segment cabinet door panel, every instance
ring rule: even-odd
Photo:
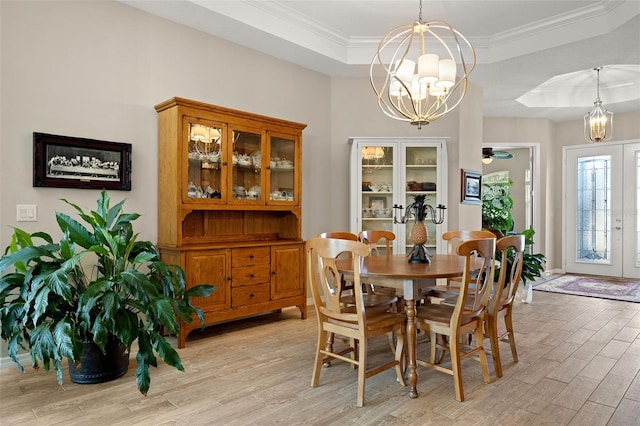
[[[289,246],[277,246],[273,247],[272,258],[272,270],[271,293],[272,299],[276,299],[301,295],[304,291],[303,250],[301,245],[293,245]]]
[[[184,155],[186,162],[184,166],[186,181],[182,181],[180,185],[182,189],[182,198],[184,203],[223,203],[226,197],[225,189],[226,185],[226,177],[223,172],[222,162],[224,157],[224,151],[222,141],[226,138],[227,126],[221,123],[194,117],[185,116],[183,121]]]
[[[263,187],[263,169],[262,149],[264,137],[264,132],[260,129],[241,128],[234,126],[231,131],[233,143],[233,150],[230,164],[232,172],[231,180],[232,184],[231,192],[233,197],[230,203],[236,204],[264,204]]]
[[[209,284],[217,286],[215,290],[209,297],[195,297],[191,299],[194,305],[201,308],[205,312],[220,309],[230,308],[231,304],[230,281],[228,271],[230,261],[229,257],[230,255],[227,250],[212,250],[210,251],[196,251],[187,253],[186,269],[187,279],[187,288],[202,284]]]
[[[268,168],[269,172],[266,176],[268,180],[266,185],[268,189],[267,199],[269,204],[295,205],[299,204],[299,196],[301,183],[299,179],[300,174],[299,171],[301,158],[298,137],[294,135],[290,135],[274,132],[269,132],[268,138],[269,142],[269,164]]]

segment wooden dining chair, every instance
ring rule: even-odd
[[[307,273],[317,314],[318,326],[317,346],[311,386],[318,387],[323,364],[329,359],[337,359],[350,363],[358,369],[357,406],[362,407],[364,403],[365,379],[395,366],[397,379],[401,385],[405,385],[402,368],[404,355],[405,327],[406,316],[402,313],[395,313],[365,307],[360,276],[361,259],[370,255],[369,247],[361,242],[337,239],[316,237],[308,240],[306,244]],[[395,332],[396,338],[395,356],[380,365],[371,367],[367,366],[367,351],[369,339]],[[341,301],[343,289],[340,283],[340,273],[336,266],[336,258],[342,253],[348,253],[353,258],[355,306],[345,306]],[[358,344],[340,352],[327,346],[329,334],[342,336],[349,341],[355,340]],[[354,351],[357,346],[357,356],[349,358],[345,356],[349,351]]]
[[[463,242],[473,239],[492,238],[497,238],[492,232],[484,230],[452,230],[442,233],[442,239],[447,242],[447,252],[450,254],[455,254],[458,246]],[[436,297],[441,299],[454,298],[456,297],[461,281],[461,277],[452,277],[447,279],[446,286],[433,285],[425,287],[424,296],[427,297]]]
[[[503,376],[499,344],[501,340],[509,343],[514,362],[518,362],[512,319],[512,306],[521,279],[525,242],[525,235],[511,235],[499,239],[496,244],[496,250],[501,253],[499,276],[493,293],[488,304],[485,320],[485,331],[490,341],[494,367],[497,378]],[[500,318],[504,318],[505,333],[499,333],[498,323]],[[512,260],[509,268],[507,267],[509,252],[512,252]]]
[[[392,254],[392,242],[396,239],[396,235],[392,232],[384,230],[366,230],[359,232],[358,239],[369,246],[371,255],[373,256],[380,255],[379,245],[384,243],[384,255],[389,256]],[[375,283],[370,282],[369,280],[364,279],[362,280],[368,284],[368,292],[372,294],[390,297],[396,297],[396,290],[387,287],[375,286]]]
[[[370,250],[372,255],[380,255],[379,244],[384,243],[384,254],[388,256],[392,253],[392,242],[396,239],[396,235],[393,232],[385,230],[366,230],[359,232],[358,237],[359,241],[369,245]]]
[[[393,294],[375,294],[370,291],[363,294],[364,303],[366,307],[379,309],[385,311],[390,309],[397,304],[398,298]],[[356,302],[355,298],[353,277],[350,275],[341,274],[340,279],[342,290],[341,303],[346,306],[354,306]],[[316,234],[318,238],[331,238],[352,241],[359,241],[359,236],[353,233],[342,231],[334,231]],[[330,351],[335,342],[335,337],[332,333],[328,333],[326,347]],[[357,342],[352,339],[349,344],[353,349],[355,358],[357,347]],[[338,258],[350,258],[352,253],[347,252],[338,254]],[[390,344],[395,344],[395,339],[391,334],[389,337]],[[324,363],[324,367],[329,367],[331,363],[329,358]],[[365,289],[370,287],[361,282]]]
[[[325,232],[317,234],[317,237],[322,238],[329,238],[349,240],[354,241],[358,241],[358,235],[355,234],[350,232],[340,231],[334,231],[332,232]]]
[[[342,231],[333,231],[331,232],[325,232],[315,235],[320,238],[330,238],[347,240],[352,241],[359,241],[358,235],[350,232]],[[342,284],[345,289],[351,289],[353,285],[352,281],[347,277],[342,276]],[[347,253],[343,253],[338,256],[342,257],[351,255]]]
[[[464,397],[461,364],[462,359],[469,357],[480,361],[484,381],[490,384],[490,379],[483,339],[483,325],[487,306],[494,279],[495,264],[494,259],[496,241],[495,237],[490,238],[470,240],[460,243],[455,250],[457,254],[465,257],[465,265],[455,306],[440,304],[428,304],[417,308],[417,324],[419,328],[430,335],[430,361],[418,360],[418,364],[453,376],[456,400],[463,401]],[[436,362],[436,349],[442,350],[450,354],[451,368],[447,368],[441,363]],[[476,347],[469,347],[462,344],[462,337],[469,333],[473,333],[476,340]],[[477,258],[481,260],[481,267],[475,272],[471,270],[470,266]],[[438,344],[437,336],[443,337]]]
[[[364,294],[365,306],[370,307],[377,307],[381,309],[388,309],[393,305],[398,302],[398,298],[395,295],[395,291],[392,293],[382,291],[376,294],[373,290],[373,286],[364,286],[367,290],[371,289],[371,291],[366,291]],[[349,232],[336,231],[338,232],[326,232],[318,234],[317,237],[322,238],[332,238],[353,241],[360,241],[360,236]],[[342,302],[347,305],[353,305],[355,302],[355,297],[353,292],[345,292],[342,298]],[[343,290],[353,290],[353,281],[351,277],[342,275],[342,280]],[[347,253],[342,253],[340,257],[349,256],[351,255]],[[390,233],[393,239],[395,239],[395,235]],[[371,251],[371,245],[369,244],[370,249]],[[377,249],[375,251],[377,254]]]

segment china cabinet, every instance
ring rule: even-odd
[[[172,98],[156,106],[158,114],[158,247],[165,262],[179,265],[185,269],[188,285],[211,284],[217,287],[210,297],[193,299],[194,304],[204,311],[206,325],[294,306],[300,309],[302,318],[306,318],[306,289],[304,277],[304,243],[301,236],[301,134],[306,125],[180,98]],[[182,348],[189,333],[202,325],[196,320],[191,323],[182,323],[178,344]]]
[[[381,229],[394,232],[396,236],[392,249],[394,253],[407,253],[414,247],[410,237],[413,220],[404,223],[398,223],[405,212],[406,207],[414,201],[414,196],[424,195],[427,203],[434,207],[440,204],[446,204],[447,188],[447,161],[446,138],[366,138],[349,138],[351,146],[350,165],[350,230],[356,234],[360,231],[370,229]],[[436,225],[428,218],[425,222],[428,231],[427,248],[430,254],[447,251],[440,237],[447,228],[446,212],[444,222]]]

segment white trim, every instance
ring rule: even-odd
[[[503,150],[510,148],[529,148],[531,157],[533,179],[532,180],[532,196],[533,204],[532,208],[533,212],[533,216],[532,227],[535,231],[534,238],[534,245],[539,247],[539,251],[543,251],[544,248],[540,248],[540,240],[542,233],[541,210],[539,198],[540,190],[540,177],[541,173],[540,168],[540,143],[528,143],[514,142],[510,143],[506,142],[483,142],[482,147],[486,147],[499,148]]]

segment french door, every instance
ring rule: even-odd
[[[640,143],[624,143],[620,144],[603,143],[594,145],[570,147],[564,147],[564,195],[565,224],[564,228],[564,272],[632,278],[640,278],[640,220],[638,215],[640,198]]]

